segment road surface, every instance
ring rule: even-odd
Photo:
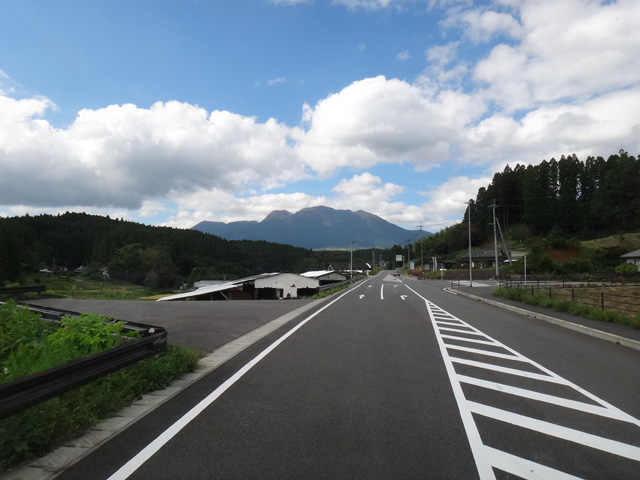
[[[383,272],[308,312],[248,348],[62,473],[59,479],[361,478],[495,479],[518,478],[545,479],[640,479],[640,353],[444,292],[442,283],[394,277]]]

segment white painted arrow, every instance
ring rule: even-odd
[[[407,295],[401,295],[401,299],[404,301],[407,297]]]
[[[360,299],[361,299],[366,295],[362,294],[360,295]]]

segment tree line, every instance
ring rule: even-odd
[[[512,169],[508,164],[502,172],[495,173],[489,186],[479,189],[475,199],[470,199],[470,205],[465,212],[463,221],[423,239],[422,247],[426,256],[443,255],[468,248],[469,239],[469,212],[471,217],[471,245],[480,245],[493,237],[493,210],[502,229],[513,227],[512,232],[522,240],[530,235],[552,238],[590,238],[640,230],[640,158],[621,150],[607,158],[591,156],[582,161],[574,154],[555,159],[543,160],[539,165],[517,165]]]
[[[80,266],[85,266],[85,273],[100,277],[105,266],[110,277],[125,280],[155,288],[173,287],[188,279],[192,282],[202,279],[233,279],[256,274],[275,271],[300,272],[325,269],[330,261],[348,261],[350,252],[321,252],[289,245],[258,241],[229,241],[219,237],[194,230],[149,226],[127,221],[83,213],[66,213],[59,215],[46,215],[0,218],[0,285],[10,282],[18,282],[26,272],[35,272],[45,267],[72,270]]]

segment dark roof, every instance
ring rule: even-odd
[[[472,249],[471,254],[472,258],[495,258],[495,251],[492,249]],[[500,258],[507,257],[500,249],[498,252],[498,257]],[[462,257],[464,258],[468,258],[468,255]]]

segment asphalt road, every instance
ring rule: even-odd
[[[311,310],[240,353],[61,474],[59,479],[236,478],[431,478],[435,479],[512,478],[640,478],[640,353],[444,292],[442,283],[395,278],[382,274]]]

